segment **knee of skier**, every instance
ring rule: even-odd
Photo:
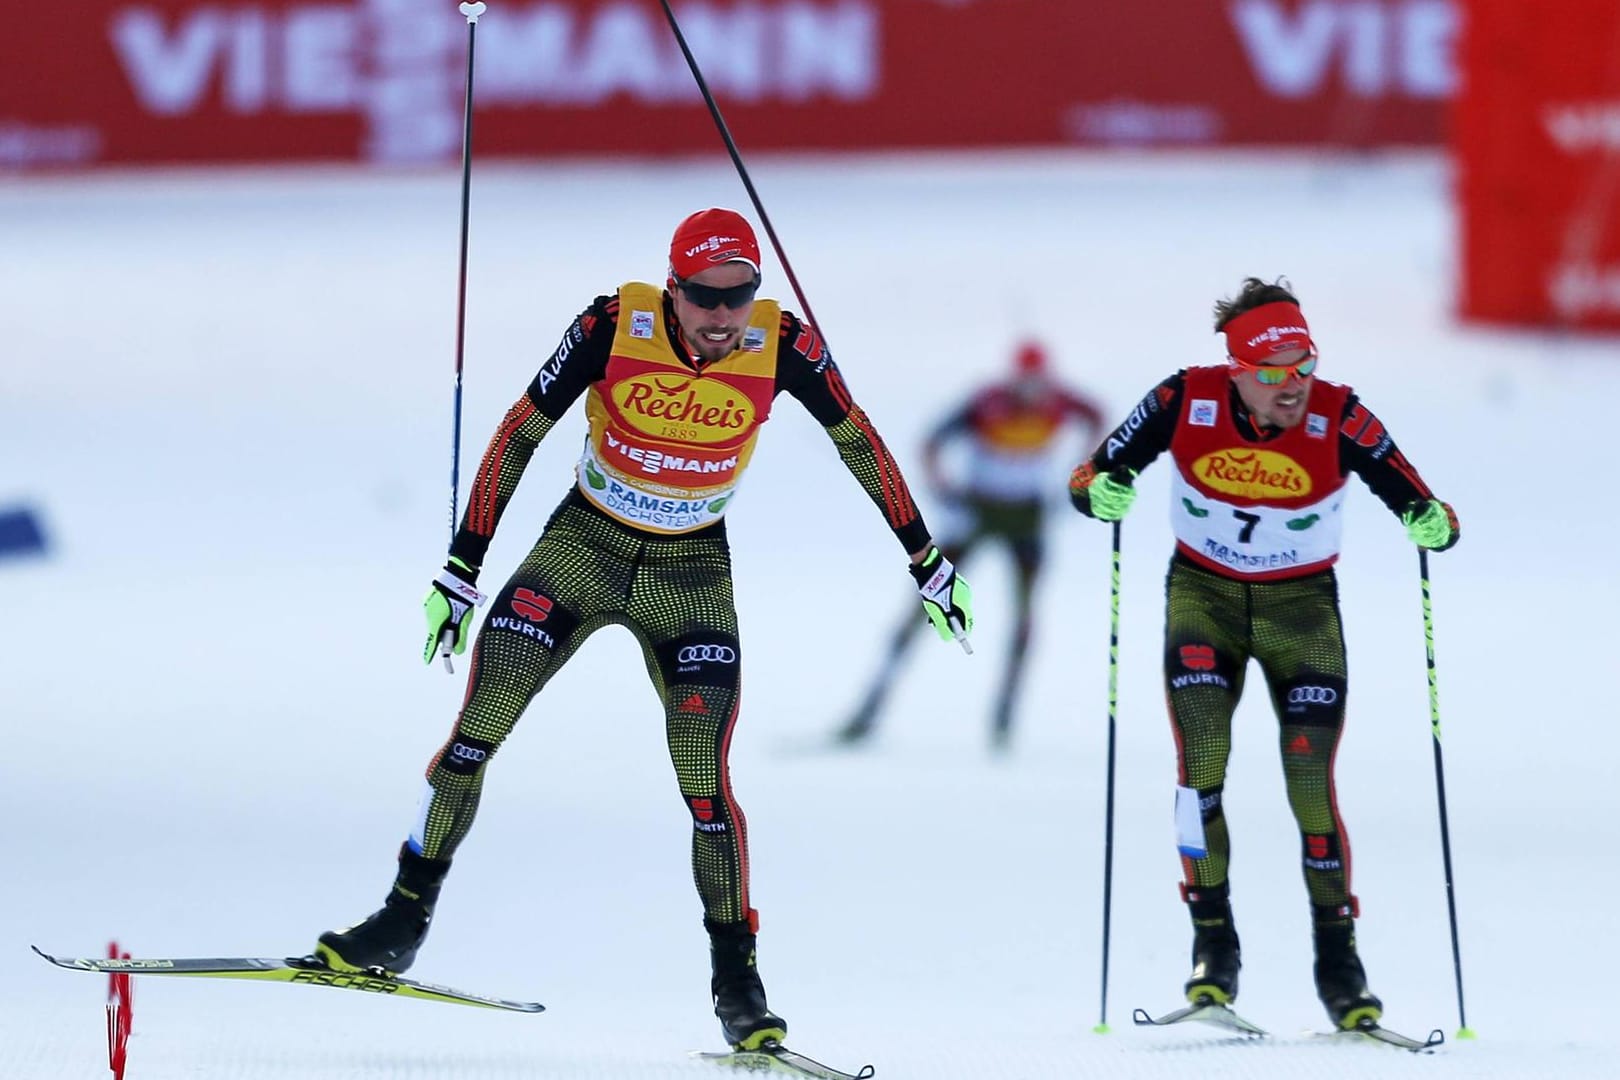
[[[730,813],[724,798],[718,795],[693,795],[684,797],[692,818],[695,831],[705,835],[723,835],[731,832]]]
[[[453,776],[468,777],[479,773],[496,752],[499,744],[493,741],[479,738],[463,732],[458,728],[444,744],[429,771],[430,780],[435,773],[442,771]]]

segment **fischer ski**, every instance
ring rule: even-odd
[[[1221,1028],[1229,1032],[1253,1038],[1264,1038],[1269,1036],[1269,1032],[1236,1013],[1228,1006],[1206,1000],[1197,1004],[1193,1004],[1156,1018],[1139,1008],[1133,1010],[1132,1019],[1137,1026],[1167,1026],[1184,1022],[1198,1022]]]
[[[815,1080],[870,1080],[877,1072],[870,1064],[862,1066],[859,1072],[848,1073],[823,1064],[792,1050],[773,1040],[767,1040],[759,1049],[717,1052],[693,1051],[693,1057],[749,1071],[772,1071]]]
[[[336,972],[313,958],[163,958],[159,959],[57,958],[31,945],[36,953],[58,967],[103,974],[188,976],[254,980],[327,987],[524,1013],[538,1013],[545,1009],[540,1003],[509,1000],[481,995],[403,977],[377,969],[354,973]]]

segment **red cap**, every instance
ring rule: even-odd
[[[709,208],[690,215],[677,226],[671,242],[670,257],[670,273],[677,279],[687,279],[710,267],[731,262],[743,262],[750,266],[757,275],[760,271],[760,251],[753,229],[745,218],[734,210],[722,208]]]
[[[1256,307],[1233,318],[1224,327],[1228,353],[1233,359],[1251,366],[1261,364],[1277,354],[1296,349],[1315,350],[1306,321],[1297,305],[1283,300]]]
[[[1015,354],[1015,367],[1020,374],[1035,374],[1045,372],[1047,365],[1047,357],[1044,349],[1037,342],[1027,341],[1020,345]]]

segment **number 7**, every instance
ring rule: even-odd
[[[1240,543],[1249,543],[1254,529],[1261,519],[1259,515],[1234,510],[1234,516],[1244,523],[1238,538]]]

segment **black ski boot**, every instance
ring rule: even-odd
[[[768,1009],[764,988],[756,967],[756,937],[747,921],[719,925],[705,919],[705,925],[710,935],[712,971],[711,989],[716,1015],[720,1020],[725,1040],[737,1050],[755,1050],[768,1041],[782,1042],[786,1037],[787,1023]]]
[[[1187,891],[1187,900],[1194,930],[1192,953],[1193,970],[1185,985],[1186,996],[1189,1003],[1230,1005],[1236,999],[1241,961],[1240,946],[1230,907],[1228,885]]]
[[[1339,1029],[1352,1030],[1367,1023],[1377,1023],[1382,1015],[1382,1002],[1368,990],[1365,972],[1357,952],[1353,919],[1343,918],[1332,921],[1316,921],[1313,926],[1315,949],[1314,975],[1318,994],[1332,1022]]]
[[[427,933],[443,880],[450,866],[449,860],[431,860],[414,853],[407,844],[400,849],[398,874],[383,907],[355,926],[320,934],[314,956],[332,970],[348,972],[378,969],[400,974],[410,967]]]

